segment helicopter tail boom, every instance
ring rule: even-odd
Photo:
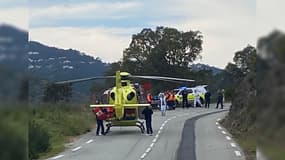
[[[99,104],[97,105],[90,105],[91,108],[100,107],[115,107],[115,105],[107,104]]]
[[[124,107],[128,108],[129,107],[141,107],[150,106],[150,104],[124,104]]]

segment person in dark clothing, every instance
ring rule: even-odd
[[[186,89],[185,88],[182,92],[182,108],[184,109],[186,106],[188,108],[189,107],[188,104],[188,93]]]
[[[205,108],[209,108],[210,106],[211,94],[208,90],[205,94]]]
[[[147,134],[151,135],[153,134],[152,125],[152,116],[153,112],[151,108],[148,106],[146,106],[144,110],[143,109],[142,113],[145,117],[146,126],[147,132]]]
[[[219,105],[220,103],[221,105],[221,109],[223,109],[223,96],[222,92],[219,92],[218,95],[218,97],[216,109],[218,109]]]
[[[96,135],[99,136],[100,128],[101,130],[101,135],[105,135],[104,129],[103,120],[99,119],[97,119],[97,126]]]

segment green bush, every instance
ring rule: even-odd
[[[0,159],[3,160],[27,160],[27,125],[27,113],[13,106],[5,106],[4,109],[1,105],[0,107],[0,151],[1,151],[0,155]]]
[[[50,138],[46,130],[44,130],[41,126],[37,124],[33,121],[32,120],[29,124],[29,158],[31,159],[35,159],[39,158],[40,153],[46,152],[50,146],[49,140]]]

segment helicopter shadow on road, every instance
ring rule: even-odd
[[[134,136],[141,136],[145,134],[142,134],[138,128],[134,127],[124,128],[126,127],[116,127],[118,128],[113,128],[113,130],[111,129],[108,134],[105,135],[108,136],[121,136],[125,135],[130,136],[136,135]]]

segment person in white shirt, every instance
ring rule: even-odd
[[[194,97],[195,95],[194,102],[194,107],[201,107],[202,105],[200,101],[200,95],[198,91],[196,90],[194,90]],[[198,104],[198,105],[197,106],[197,104]]]
[[[162,93],[159,94],[160,102],[160,108],[162,116],[165,116],[166,114],[167,105],[166,102],[166,98],[164,94]]]

